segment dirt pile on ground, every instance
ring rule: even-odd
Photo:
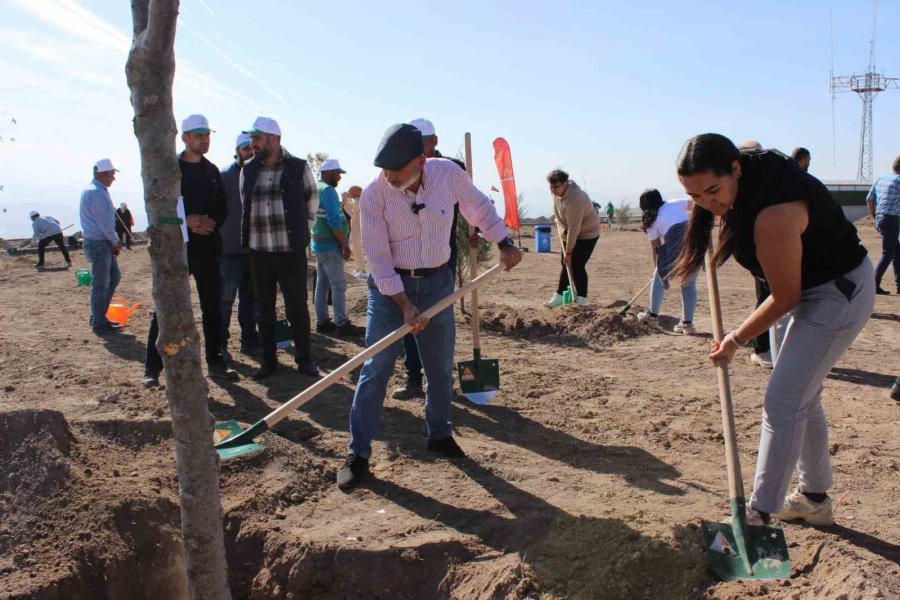
[[[543,342],[599,348],[604,348],[616,343],[648,334],[650,330],[631,317],[623,317],[614,311],[594,307],[564,306],[553,309],[543,309],[523,310],[497,304],[485,304],[481,312],[482,328],[486,331]]]

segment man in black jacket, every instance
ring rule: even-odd
[[[281,129],[276,121],[266,117],[258,117],[248,132],[255,154],[254,158],[246,163],[241,173],[241,197],[243,206],[242,229],[242,246],[249,249],[250,265],[254,281],[259,312],[259,332],[263,355],[262,366],[251,376],[256,380],[264,379],[277,371],[275,328],[276,285],[281,287],[287,317],[292,327],[297,368],[303,375],[318,376],[318,369],[311,359],[310,320],[308,309],[306,248],[310,241],[310,229],[315,220],[318,202],[317,182],[312,170],[305,160],[293,156],[281,146]]]
[[[201,115],[191,115],[182,122],[182,137],[185,148],[179,157],[179,165],[182,173],[181,190],[189,235],[187,249],[189,271],[194,278],[200,300],[206,360],[210,376],[228,380],[238,380],[238,373],[228,367],[221,353],[221,283],[218,262],[222,247],[219,230],[227,215],[227,198],[218,168],[205,158],[210,146],[210,131],[207,119]],[[142,382],[146,387],[156,386],[163,364],[157,349],[158,323],[154,311],[148,336],[145,372]]]

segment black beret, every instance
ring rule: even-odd
[[[401,169],[414,159],[424,154],[424,149],[421,131],[412,125],[401,123],[389,127],[385,133],[379,145],[374,164],[377,167],[394,171]]]

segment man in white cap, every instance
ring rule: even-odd
[[[356,333],[346,313],[345,293],[346,289],[345,260],[350,257],[349,232],[349,225],[339,199],[336,188],[345,172],[337,159],[328,159],[320,166],[320,181],[318,185],[318,206],[315,223],[311,232],[311,247],[316,259],[316,282],[314,302],[316,318],[316,330],[321,333],[333,332],[340,337]],[[334,321],[329,320],[328,309],[328,295],[330,291],[334,312]]]
[[[450,252],[447,242],[451,229],[454,205],[459,204],[462,214],[482,230],[485,239],[497,243],[501,261],[508,271],[520,262],[521,255],[489,200],[458,167],[445,160],[425,159],[421,133],[410,124],[397,124],[386,130],[373,164],[383,171],[363,192],[360,204],[363,242],[371,273],[368,294],[366,345],[372,345],[405,323],[417,335],[421,357],[428,380],[425,405],[425,417],[428,433],[427,449],[448,458],[464,458],[465,454],[452,437],[452,405],[454,381],[455,316],[451,306],[428,320],[420,314],[453,292],[454,282],[449,266]],[[337,476],[338,488],[348,489],[358,485],[368,473],[369,460],[381,417],[387,384],[393,370],[399,344],[394,344],[367,360],[361,369],[350,415],[351,442],[348,455]]]
[[[238,373],[229,367],[221,353],[221,286],[218,260],[221,253],[219,230],[227,215],[227,200],[219,169],[203,156],[209,151],[211,130],[205,115],[193,114],[182,121],[182,140],[185,150],[178,156],[181,173],[181,191],[188,230],[187,254],[189,271],[195,282],[200,302],[204,340],[205,357],[210,377],[233,381],[239,378]],[[154,311],[148,336],[145,373],[141,383],[147,388],[157,384],[163,363],[156,347],[158,335],[158,323]]]
[[[259,349],[259,339],[257,329],[257,310],[252,278],[250,273],[248,251],[241,245],[241,229],[242,207],[240,195],[240,175],[244,164],[252,158],[254,154],[249,134],[241,133],[235,143],[235,160],[221,175],[228,202],[228,214],[220,230],[223,246],[223,251],[219,262],[222,285],[221,310],[222,320],[222,351],[227,360],[230,322],[236,295],[238,300],[238,320],[241,332],[240,343],[240,351],[245,354],[255,354]]]
[[[39,269],[44,267],[45,248],[52,242],[55,242],[62,254],[67,265],[71,267],[71,260],[67,251],[60,226],[59,221],[54,218],[49,216],[41,217],[37,211],[30,211],[30,217],[32,221],[33,233],[33,241],[38,242],[38,261],[35,266]]]
[[[263,355],[261,367],[252,375],[256,381],[273,375],[278,369],[275,334],[275,307],[277,286],[281,288],[286,314],[292,328],[297,369],[301,375],[318,376],[318,368],[311,359],[310,320],[308,311],[306,250],[310,239],[309,233],[315,219],[318,202],[317,182],[312,170],[305,160],[290,154],[281,144],[281,130],[275,119],[259,116],[248,131],[255,154],[254,158],[245,164],[241,174],[242,222],[242,246],[248,248],[259,310],[259,330]]]
[[[111,332],[120,330],[121,326],[107,319],[106,314],[111,300],[121,277],[119,267],[116,259],[121,249],[121,244],[115,230],[115,209],[108,189],[115,180],[117,171],[109,159],[105,158],[96,162],[93,169],[94,178],[90,184],[82,193],[80,203],[80,218],[84,241],[84,252],[86,259],[92,264],[91,309],[90,325],[95,333]]]
[[[122,202],[116,212],[116,231],[121,243],[124,243],[126,248],[130,250],[133,237],[132,232],[132,228],[134,224],[133,216],[126,203]]]
[[[423,369],[415,336],[410,333],[403,337],[404,357],[403,363],[406,374],[404,381],[392,391],[392,399],[407,400],[424,397],[423,374]],[[438,138],[432,121],[422,118],[412,120],[410,124],[421,132],[425,158],[446,158],[437,150]],[[454,208],[453,221],[449,240],[450,250],[450,258],[449,265],[455,280],[458,251],[456,241],[456,234],[458,223],[459,209],[457,204]],[[447,158],[465,172],[465,164],[454,158]]]

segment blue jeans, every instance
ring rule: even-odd
[[[882,237],[882,254],[875,270],[875,279],[876,283],[879,287],[883,276],[887,270],[889,264],[893,263],[893,267],[896,285],[900,290],[900,238],[900,216],[896,215],[878,215],[876,222],[878,230]]]
[[[422,364],[415,335],[408,334],[403,338],[404,362],[404,366],[406,373],[407,380],[421,382],[422,378]],[[456,282],[457,264],[457,254],[455,244],[451,244],[451,256],[449,264],[455,286]]]
[[[681,285],[682,307],[682,321],[689,322],[693,321],[697,300],[696,280],[699,272],[694,272],[690,277],[682,280]],[[666,290],[666,286],[660,277],[658,271],[655,271],[653,280],[651,286],[651,302],[649,312],[655,315],[659,314]]]
[[[425,330],[416,335],[419,351],[428,383],[426,391],[425,414],[429,440],[437,440],[452,436],[451,418],[454,378],[455,323],[452,305],[433,318]],[[353,454],[368,458],[371,454],[371,442],[376,436],[381,416],[388,381],[394,371],[394,364],[401,345],[397,342],[365,362],[360,374],[350,414],[351,443],[349,449]],[[390,298],[379,293],[370,275],[368,295],[366,345],[371,346],[404,324],[402,311]],[[450,268],[444,268],[429,277],[416,279],[403,276],[404,289],[411,302],[423,311],[453,292],[453,275]]]
[[[91,325],[95,328],[109,323],[106,315],[110,302],[121,279],[121,275],[116,258],[113,254],[113,245],[107,240],[100,240],[84,239],[84,253],[86,258],[92,266],[91,305]]]
[[[322,325],[329,320],[328,309],[328,291],[331,290],[334,313],[334,321],[337,326],[346,325],[349,321],[346,311],[345,294],[347,286],[345,271],[345,263],[342,252],[340,248],[330,251],[320,251],[315,253],[316,263],[316,285],[314,297],[314,305],[317,325]]]
[[[258,344],[257,321],[257,311],[255,293],[249,266],[249,256],[244,254],[221,255],[219,262],[222,290],[220,311],[222,322],[221,344],[226,347],[229,337],[229,330],[234,302],[237,296],[238,302],[238,317],[241,333],[241,343]]]

